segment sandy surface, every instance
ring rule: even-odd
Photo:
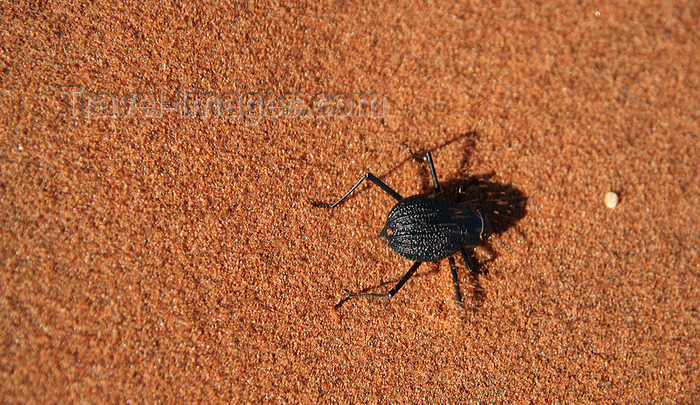
[[[700,6],[683,1],[612,5],[501,3],[497,6],[453,5],[451,1],[348,4],[327,1],[318,4],[182,5],[138,4],[71,5],[49,2],[0,6],[0,174],[1,266],[0,393],[4,403],[84,402],[380,402],[691,403],[700,401],[700,279],[699,236]],[[369,170],[405,196],[431,190],[429,174],[401,146],[404,142],[415,152],[433,151],[438,176],[450,196],[463,185],[474,205],[488,214],[496,237],[518,251],[517,255],[492,242],[476,250],[471,259],[487,275],[471,275],[457,257],[465,311],[456,306],[447,262],[425,264],[393,299],[354,299],[336,311],[333,306],[349,293],[386,291],[411,267],[376,238],[393,201],[376,187],[362,186],[348,202],[330,211],[313,208],[311,202],[335,200]],[[346,110],[339,97],[331,110],[317,94],[373,94],[382,109]],[[620,195],[617,207],[609,210],[603,200],[609,190]]]

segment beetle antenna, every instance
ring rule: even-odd
[[[502,246],[511,252],[515,254],[518,254],[518,252],[511,248],[509,246],[493,237],[491,234],[488,239],[491,239],[495,241]]]

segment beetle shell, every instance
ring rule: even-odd
[[[483,215],[435,195],[417,195],[400,200],[393,208],[387,218],[386,224],[380,235],[380,239],[399,255],[409,260],[421,262],[436,262],[451,256],[458,252],[462,247],[469,248],[477,247],[488,233],[487,222]]]

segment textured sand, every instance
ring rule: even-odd
[[[692,403],[700,401],[700,279],[699,236],[700,6],[686,2],[643,2],[633,5],[500,3],[496,6],[452,5],[450,1],[348,4],[327,1],[316,4],[180,5],[106,3],[102,5],[41,2],[19,5],[2,2],[0,34],[0,283],[0,395],[6,403],[85,402],[379,402]],[[447,262],[424,265],[392,300],[356,299],[335,311],[339,299],[366,289],[386,292],[410,266],[376,238],[393,201],[376,187],[363,186],[347,203],[331,211],[312,208],[311,201],[334,201],[368,170],[406,196],[431,189],[429,174],[401,146],[404,142],[415,152],[433,151],[439,178],[449,194],[464,185],[477,206],[489,214],[496,237],[520,252],[514,255],[494,242],[477,250],[472,258],[488,275],[470,275],[458,259],[465,312],[456,307]],[[261,114],[255,104],[266,91],[275,100],[288,93],[305,106],[318,94],[375,92],[385,101],[382,114],[342,117],[340,112]],[[183,93],[239,94],[251,104],[226,116],[178,112]],[[606,208],[603,196],[611,190],[620,196],[616,209]],[[147,110],[154,93],[167,103]]]

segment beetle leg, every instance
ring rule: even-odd
[[[372,182],[378,186],[384,191],[398,201],[403,200],[402,196],[371,173],[367,173],[361,177],[353,187],[342,197],[337,201],[332,204],[328,205],[317,203],[316,202],[312,203],[313,206],[323,208],[333,208],[347,198],[364,180],[368,180]]]
[[[435,193],[439,193],[440,192],[440,188],[436,173],[433,162],[430,152],[426,152],[425,156],[428,162],[429,166],[429,170],[434,183]]]
[[[464,248],[460,248],[460,252],[463,259],[469,271],[473,273],[480,274],[485,274],[488,272],[484,271],[474,270],[471,266],[469,261],[468,256]]]
[[[336,309],[340,307],[343,303],[351,299],[362,297],[379,297],[390,298],[396,294],[400,289],[408,280],[415,272],[422,262],[415,262],[408,271],[396,285],[395,287],[391,289],[388,293],[384,294],[364,294],[352,295],[347,297],[339,302],[335,307]]]
[[[422,262],[415,262],[408,271],[397,284],[394,288],[391,289],[387,295],[390,297],[394,296],[415,272]]]
[[[462,297],[459,285],[456,266],[454,258],[451,256],[448,258],[452,275],[455,292],[456,299],[460,306],[461,307],[463,306],[462,301]]]
[[[423,155],[413,153],[410,149],[405,143],[401,145],[410,153],[414,160],[422,159],[426,159],[428,161],[429,169],[433,182],[436,194],[440,192],[440,188],[439,183],[437,179],[436,173],[432,159],[431,153],[427,152]]]

